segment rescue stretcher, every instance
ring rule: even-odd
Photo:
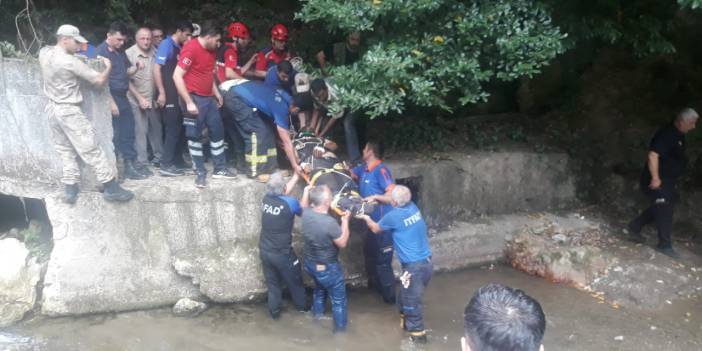
[[[365,202],[359,193],[358,186],[340,159],[330,150],[325,146],[329,141],[316,136],[312,133],[303,131],[297,134],[293,139],[293,145],[304,174],[303,177],[307,183],[314,186],[319,185],[325,185],[329,187],[333,196],[331,208],[338,216],[349,210],[353,216],[371,213],[375,207],[374,203]]]

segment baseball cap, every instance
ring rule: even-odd
[[[297,73],[294,78],[295,82],[296,92],[299,93],[304,93],[309,91],[310,89],[310,84],[309,75],[305,73]]]
[[[64,24],[59,27],[55,35],[70,37],[74,38],[77,42],[82,43],[87,43],[88,41],[82,36],[81,36],[78,28],[72,25],[66,24]]]

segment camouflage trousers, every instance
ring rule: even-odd
[[[78,156],[85,163],[93,168],[99,182],[105,183],[115,178],[117,173],[115,164],[111,163],[102,149],[98,146],[95,131],[92,124],[83,113],[79,105],[59,104],[48,102],[46,109],[53,142],[56,150],[62,159],[63,167],[61,182],[65,184],[76,184],[80,182],[80,167],[78,161]]]

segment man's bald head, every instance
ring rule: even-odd
[[[141,50],[145,52],[150,50],[152,42],[152,32],[150,28],[146,27],[140,27],[136,32],[135,36],[135,40],[138,46]]]

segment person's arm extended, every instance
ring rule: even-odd
[[[661,185],[661,181],[659,173],[659,154],[654,151],[649,151],[648,156],[648,160],[647,164],[651,177],[651,182],[649,186],[652,189],[658,189]]]
[[[220,92],[218,86],[217,88],[216,80],[213,79],[213,87],[212,85],[213,93],[217,103],[217,107],[220,108],[223,106],[223,98]]]
[[[376,234],[379,234],[383,232],[379,224],[374,221],[371,217],[367,215],[363,215],[358,217],[359,218],[364,220],[371,231]]]
[[[243,75],[239,75],[235,70],[229,67],[226,67],[225,69],[225,73],[226,79],[230,80],[233,79],[240,79],[244,78]],[[244,72],[243,68],[242,67],[242,72]]]
[[[372,195],[365,198],[365,200],[370,201],[375,201],[381,203],[388,204],[392,204],[392,200],[391,193],[392,189],[388,189],[384,194],[380,195]]]
[[[98,56],[98,60],[99,58],[105,66],[107,68],[103,71],[98,73],[97,77],[92,81],[92,84],[97,87],[102,87],[108,81],[109,75],[111,71],[112,65],[110,60],[104,57],[100,56]]]
[[[162,65],[155,63],[153,71],[154,80],[157,90],[158,90],[157,103],[160,107],[164,107],[165,105],[166,98],[165,94],[165,90],[162,78],[162,73],[161,71]]]
[[[321,133],[318,134],[318,136],[323,136],[332,128],[335,123],[337,119],[335,118],[330,118],[327,122],[323,129],[322,129]]]
[[[247,62],[244,66],[242,66],[240,70],[241,74],[245,77],[247,73],[252,72],[251,67],[257,62],[258,56],[259,55],[253,55]]]
[[[139,106],[139,108],[143,110],[147,109],[151,107],[151,102],[146,99],[139,93],[134,85],[130,81],[129,86],[129,91],[133,96],[137,102]]]
[[[313,107],[311,115],[311,120],[309,125],[312,129],[312,130],[316,135],[319,128],[319,115],[320,115],[319,111],[320,110],[315,107]]]
[[[183,78],[186,71],[178,65],[173,74],[173,79],[177,90],[179,95],[186,105],[187,112],[192,115],[196,116],[198,115],[198,111],[197,107],[194,103],[187,89]]]
[[[348,210],[341,218],[341,225],[342,233],[339,238],[332,240],[337,247],[342,249],[346,247],[348,242],[349,236],[350,236],[349,221],[351,214]]]
[[[296,173],[301,171],[295,154],[290,136],[287,129],[277,126],[277,130],[280,138],[283,144],[283,148],[286,155],[288,159]]]
[[[303,194],[300,201],[300,204],[302,208],[309,208],[309,191],[314,187],[311,185],[306,185],[303,190]]]
[[[296,184],[299,180],[299,174],[297,173],[293,173],[293,175],[285,186],[284,193],[286,195],[290,195],[294,189]]]

